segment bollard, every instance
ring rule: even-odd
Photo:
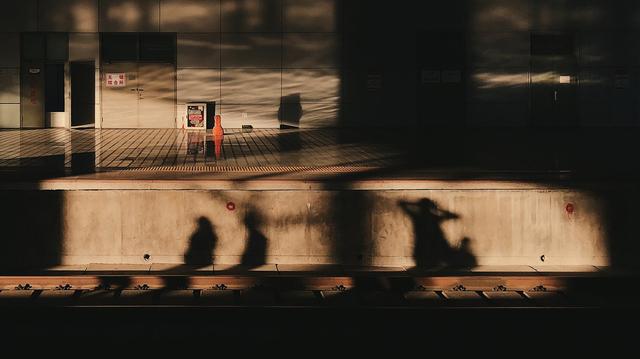
[[[224,130],[221,123],[221,116],[216,114],[215,119],[215,125],[213,129],[213,132],[215,144],[215,152],[216,160],[219,160],[221,155],[221,148],[224,137]]]

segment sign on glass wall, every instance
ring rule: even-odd
[[[126,74],[124,73],[107,73],[105,77],[105,83],[106,87],[125,87],[126,85]]]
[[[186,128],[191,129],[206,129],[206,104],[202,103],[203,104],[187,104],[186,109]]]

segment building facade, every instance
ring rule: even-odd
[[[0,21],[0,128],[29,128],[86,126],[100,128],[182,128],[185,123],[185,103],[209,103],[215,112],[223,115],[226,127],[278,128],[283,125],[298,127],[376,127],[489,126],[512,127],[545,126],[637,126],[640,122],[640,48],[632,41],[640,31],[640,4],[631,0],[459,0],[442,2],[333,0],[25,0],[3,2]]]

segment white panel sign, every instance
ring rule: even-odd
[[[105,76],[105,86],[108,87],[125,87],[126,85],[126,74],[124,73],[107,73]]]
[[[559,82],[561,84],[570,84],[571,82],[571,76],[565,75],[561,76],[560,75]]]

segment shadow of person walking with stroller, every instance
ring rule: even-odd
[[[475,257],[470,250],[470,238],[462,238],[459,248],[452,247],[449,243],[441,227],[442,222],[449,220],[457,220],[461,216],[438,207],[437,203],[427,198],[423,198],[416,202],[399,201],[399,205],[412,220],[414,232],[414,246],[413,255],[417,269],[446,267],[461,268],[469,268],[477,266]]]

